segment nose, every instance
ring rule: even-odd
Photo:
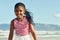
[[[18,11],[18,15],[19,14],[22,12]]]
[[[18,10],[14,12],[16,12],[16,15],[22,15],[22,11]]]
[[[18,11],[17,10],[16,15],[20,15],[21,13],[22,12]]]

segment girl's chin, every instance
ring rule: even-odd
[[[21,19],[21,17],[16,17],[19,19]]]

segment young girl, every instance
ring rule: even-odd
[[[36,34],[33,27],[33,22],[32,18],[29,13],[30,13],[30,12],[26,10],[25,5],[22,3],[17,3],[14,8],[14,13],[15,11],[16,18],[11,21],[10,28],[10,32],[8,40],[12,40],[13,38],[14,29],[15,29],[16,35],[16,36],[15,40],[31,40],[29,34],[30,36],[30,31],[34,40],[37,40]]]

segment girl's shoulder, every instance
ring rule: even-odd
[[[13,20],[12,18],[10,25],[14,26],[14,22],[16,18],[14,18]]]

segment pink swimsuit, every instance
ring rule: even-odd
[[[28,35],[30,32],[28,20],[27,20],[25,16],[22,22],[21,22],[16,19],[14,19],[14,24],[15,30],[17,35],[22,35],[20,36]]]

